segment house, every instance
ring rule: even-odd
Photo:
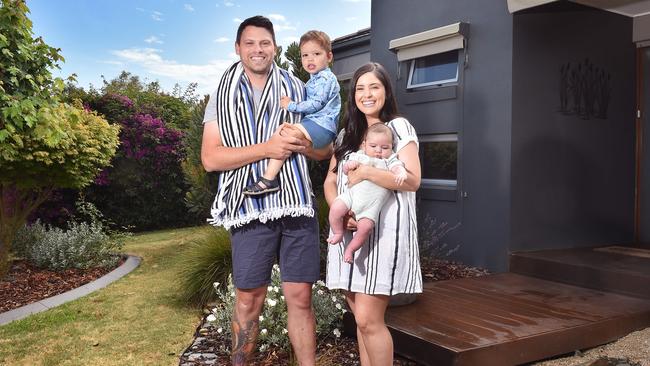
[[[401,113],[411,121],[419,135],[423,179],[418,194],[418,210],[453,228],[442,240],[450,247],[459,246],[450,258],[497,272],[507,271],[509,254],[521,251],[619,245],[650,249],[650,180],[649,119],[645,114],[650,98],[650,14],[650,1],[581,0],[577,1],[521,0],[413,0],[405,1],[372,1],[371,28],[333,41],[334,69],[340,80],[348,80],[356,68],[369,60],[383,64],[391,75]],[[420,231],[436,229],[420,222]]]

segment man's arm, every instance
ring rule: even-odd
[[[283,160],[289,157],[293,152],[306,153],[305,141],[289,136],[281,136],[279,132],[282,127],[278,128],[271,138],[267,141],[263,143],[241,147],[228,147],[224,146],[221,138],[218,122],[212,121],[204,124],[201,153],[201,157],[202,163],[206,171],[218,171],[231,170],[267,158],[271,158]]]

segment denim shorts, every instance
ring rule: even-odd
[[[315,149],[319,149],[324,147],[330,144],[335,139],[336,135],[334,132],[330,131],[308,118],[304,118],[301,123],[300,123],[310,135],[314,150]]]
[[[233,281],[236,288],[243,289],[251,289],[266,286],[271,283],[271,275],[272,267],[275,263],[279,263],[282,282],[298,282],[315,283],[320,277],[319,231],[317,218],[304,216],[293,217],[289,216],[263,223],[257,220],[238,228],[230,229],[232,249],[233,273]]]

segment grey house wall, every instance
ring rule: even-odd
[[[576,247],[601,244],[628,243],[633,240],[634,187],[635,50],[632,41],[632,18],[568,3],[555,3],[514,14],[513,27],[512,140],[512,250]],[[611,76],[611,97],[606,119],[592,117],[588,119],[579,116],[560,113],[560,67],[570,62],[575,72],[579,63],[583,64],[579,72],[585,72],[584,63],[587,58],[589,64]]]
[[[440,223],[462,224],[443,239],[450,247],[459,245],[459,249],[451,255],[453,259],[499,271],[506,270],[510,233],[510,145],[512,78],[512,19],[503,0],[482,0],[479,4],[472,0],[454,0],[444,1],[410,0],[406,1],[373,1],[371,20],[372,32],[371,59],[384,65],[392,76],[396,87],[396,95],[402,114],[411,121],[419,134],[458,133],[459,146],[458,189],[449,197],[448,193],[424,188],[418,192],[419,201],[418,210],[425,210]],[[398,64],[395,54],[387,49],[390,40],[454,23],[460,21],[469,23],[469,40],[467,49],[468,65],[461,73],[461,80],[449,99],[449,90],[410,92],[406,91],[408,63]],[[463,198],[463,192],[467,192],[467,198]]]

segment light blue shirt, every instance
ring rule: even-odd
[[[320,126],[334,133],[336,133],[341,104],[339,92],[340,88],[336,77],[329,68],[326,68],[311,76],[309,81],[305,84],[306,92],[306,100],[299,103],[292,102],[287,106],[288,111],[306,114],[303,118],[312,120]]]

